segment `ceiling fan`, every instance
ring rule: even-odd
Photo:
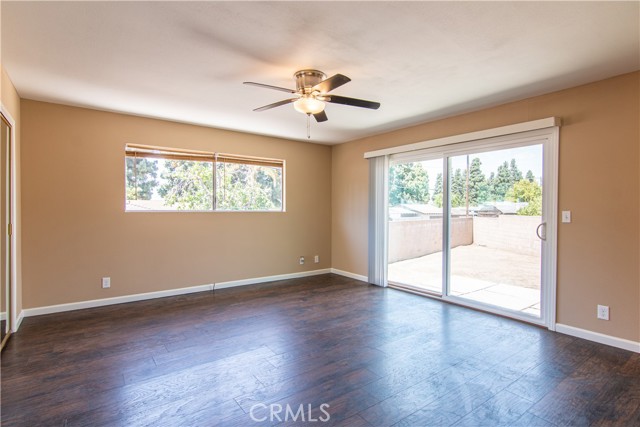
[[[244,84],[287,92],[295,95],[296,97],[269,104],[255,109],[252,111],[264,111],[276,107],[292,103],[297,111],[301,112],[309,116],[313,115],[317,122],[323,122],[329,120],[324,110],[326,102],[372,109],[378,109],[381,103],[329,94],[329,92],[351,81],[351,79],[341,74],[337,74],[329,78],[322,71],[310,69],[304,69],[294,73],[296,84],[296,90],[252,82],[244,82]]]

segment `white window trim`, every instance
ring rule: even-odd
[[[561,126],[561,118],[553,117],[542,119],[489,129],[467,133],[440,138],[409,144],[373,151],[365,152],[364,159],[426,149],[436,147],[455,144],[465,142],[474,141],[536,130]]]

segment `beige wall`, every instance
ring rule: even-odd
[[[336,146],[332,150],[332,267],[362,275],[367,275],[367,241],[368,165],[362,155],[367,151],[553,116],[561,117],[563,121],[560,137],[559,182],[559,210],[571,210],[573,223],[558,225],[558,293],[557,322],[634,341],[640,341],[640,218],[639,214],[640,186],[640,72],[635,72],[606,80],[480,111],[436,121]],[[610,305],[611,321],[596,320],[596,304]]]
[[[21,100],[12,82],[2,66],[0,65],[1,80],[0,83],[0,97],[4,106],[15,121],[15,138],[16,149],[14,154],[16,161],[16,169],[15,173],[16,179],[16,203],[17,219],[14,219],[16,240],[16,259],[17,271],[14,273],[16,278],[16,303],[17,313],[20,313],[22,309],[22,272],[21,266],[22,260],[21,254],[22,242],[21,235],[22,225],[20,221],[21,209],[21,171],[20,167],[21,151]]]
[[[22,150],[23,287],[24,307],[28,308],[228,281],[328,268],[331,262],[331,147],[291,141],[27,100],[22,100]],[[213,151],[285,159],[287,212],[283,213],[125,213],[124,143],[133,143]],[[101,289],[101,276],[111,276],[111,289]],[[300,255],[307,256],[307,263],[301,267],[297,261]],[[320,264],[312,263],[315,254],[320,256]]]

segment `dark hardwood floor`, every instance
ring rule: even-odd
[[[2,426],[250,426],[257,425],[424,426],[640,426],[640,354],[577,339],[518,322],[391,289],[382,289],[336,275],[327,275],[28,318],[2,354]]]

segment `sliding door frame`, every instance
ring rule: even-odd
[[[378,179],[388,180],[388,166],[392,164],[441,158],[443,162],[443,189],[448,190],[443,192],[443,238],[442,295],[423,293],[426,296],[539,325],[555,330],[556,317],[557,239],[557,191],[559,139],[559,126],[552,126],[544,128],[482,139],[461,141],[450,144],[440,144],[427,148],[403,151],[395,147],[393,153],[380,153],[385,160],[379,163],[387,166]],[[540,294],[541,312],[539,318],[514,311],[450,295],[450,216],[451,208],[449,200],[449,159],[454,156],[528,146],[541,144],[543,151],[543,209],[541,222],[545,224],[544,229],[546,239],[541,242],[541,283]],[[382,227],[378,222],[375,229],[382,234],[375,244],[385,245],[377,251],[381,255],[385,255],[383,259],[378,258],[376,262],[384,264],[385,275],[383,283],[387,285],[387,277],[388,219]],[[383,185],[385,193],[384,197],[377,197],[377,206],[373,207],[380,213],[384,210],[384,219],[388,218],[388,185]],[[386,202],[384,206],[378,205],[382,201]]]

